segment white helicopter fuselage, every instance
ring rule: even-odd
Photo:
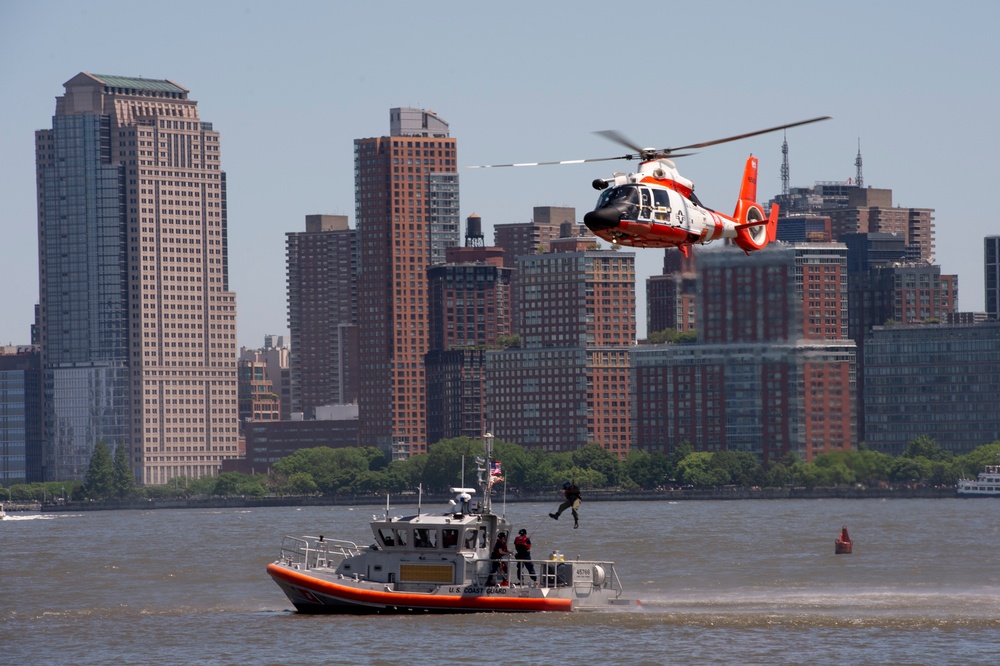
[[[594,181],[594,186],[602,190],[596,208],[585,216],[586,225],[598,236],[613,243],[637,247],[678,247],[684,250],[693,244],[702,244],[721,239],[733,239],[746,250],[760,249],[767,243],[763,212],[757,204],[742,195],[733,218],[703,206],[693,193],[694,183],[679,174],[671,160],[661,158],[642,163],[636,173],[615,173],[611,179]],[[750,157],[744,178],[756,183],[756,158]]]

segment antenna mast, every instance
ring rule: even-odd
[[[784,138],[782,146],[782,151],[783,159],[781,169],[781,173],[782,195],[789,195],[790,185],[790,172],[788,158],[788,149],[787,138]],[[785,137],[785,133],[783,131],[783,137]]]
[[[857,156],[855,161],[856,171],[856,184],[859,188],[863,187],[862,164],[862,158],[860,146],[860,138],[858,138],[858,151]]]

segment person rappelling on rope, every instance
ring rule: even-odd
[[[563,482],[563,492],[565,500],[554,513],[548,514],[552,518],[558,520],[560,515],[567,509],[571,509],[574,520],[574,529],[579,528],[579,515],[578,510],[582,502],[582,498],[580,490],[577,486],[569,481]]]

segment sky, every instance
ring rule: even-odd
[[[0,344],[27,344],[39,291],[33,131],[48,128],[64,83],[80,72],[171,80],[189,89],[202,118],[221,134],[221,158],[228,182],[230,288],[237,293],[238,346],[261,347],[266,334],[287,335],[284,241],[287,232],[303,231],[308,214],[354,215],[353,140],[388,135],[390,107],[431,109],[448,122],[458,144],[461,218],[480,215],[488,245],[494,224],[530,221],[535,206],[572,206],[580,221],[597,200],[590,181],[636,166],[632,161],[501,169],[465,169],[471,165],[610,157],[627,152],[593,132],[614,128],[640,145],[661,148],[696,143],[823,115],[834,119],[788,130],[791,187],[852,179],[860,142],[865,186],[892,189],[894,206],[935,209],[936,260],[945,274],[958,274],[960,310],[983,311],[983,237],[1000,233],[993,195],[999,176],[1000,40],[995,39],[1000,5],[992,0],[900,3],[844,0],[833,3],[720,1],[637,3],[584,0],[492,3],[446,0],[431,3],[231,0],[155,3],[115,0],[0,0]],[[780,192],[781,132],[708,148],[677,163],[706,205],[726,212],[734,206],[746,156],[759,158],[758,198],[764,202]],[[663,250],[636,251],[639,337],[645,330],[645,278],[662,271]]]

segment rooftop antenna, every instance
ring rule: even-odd
[[[782,146],[782,152],[783,158],[781,170],[782,195],[788,195],[790,190],[790,172],[788,158],[788,149],[787,138],[784,138]],[[783,137],[785,137],[785,133],[783,131]]]
[[[860,146],[860,138],[858,138],[858,151],[857,156],[855,161],[856,171],[856,183],[857,187],[861,188],[863,187],[862,164],[862,158]]]

